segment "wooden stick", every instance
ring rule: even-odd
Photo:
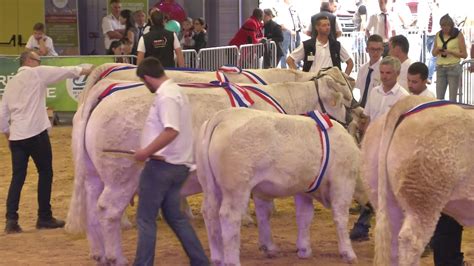
[[[127,154],[131,155],[135,154],[135,152],[134,150],[130,150],[112,149],[103,149],[102,152],[111,153],[116,153]],[[165,161],[164,156],[152,155],[148,158],[155,160]]]

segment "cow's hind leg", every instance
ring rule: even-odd
[[[219,210],[221,205],[222,197],[219,189],[217,187],[211,191],[204,191],[204,195],[202,208],[202,212],[204,219],[207,231],[208,239],[210,250],[211,260],[212,264],[218,266],[222,264],[224,260],[224,254],[222,237],[222,233],[219,215]]]
[[[311,225],[314,215],[314,210],[313,199],[305,195],[300,194],[294,197],[296,210],[296,219],[298,227],[297,249],[297,253],[299,258],[307,258],[311,257],[312,253],[311,245],[310,240],[310,229]]]
[[[264,251],[267,257],[275,257],[279,250],[278,247],[274,244],[271,230],[270,219],[273,207],[273,200],[264,200],[254,195],[253,198],[255,205],[255,209],[258,222],[259,242],[260,250]]]
[[[349,236],[348,227],[347,229],[349,214],[349,210],[352,200],[352,196],[354,191],[355,183],[355,179],[353,180],[347,180],[339,182],[332,182],[330,186],[331,191],[330,200],[331,209],[333,217],[333,220],[335,224],[338,238],[339,252],[343,260],[349,263],[354,263],[357,261],[357,257],[353,249]],[[328,177],[330,179],[332,178]]]
[[[99,220],[99,216],[97,206],[98,199],[103,190],[103,184],[97,174],[89,174],[85,182],[86,197],[87,213],[87,236],[89,244],[90,252],[90,257],[99,263],[105,263],[105,253],[104,240]]]
[[[242,216],[247,210],[250,197],[250,191],[248,190],[231,188],[227,190],[222,190],[222,203],[219,212],[224,250],[224,265],[240,265],[240,238],[241,220]]]
[[[112,185],[106,184],[98,202],[99,216],[105,243],[105,255],[107,263],[113,265],[127,265],[128,262],[124,256],[121,245],[121,219],[128,204],[136,188],[136,183],[132,184],[114,184]],[[121,186],[120,188],[116,186]]]

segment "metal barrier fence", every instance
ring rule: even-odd
[[[264,44],[263,43],[242,45],[240,48],[236,46],[229,46],[206,48],[201,49],[197,54],[195,50],[183,50],[183,53],[186,67],[197,68],[209,71],[214,71],[225,65],[235,65],[247,69],[251,69],[269,67],[276,67],[278,63],[276,56],[277,45],[274,41]]]
[[[462,62],[462,73],[460,79],[458,94],[458,102],[466,104],[474,104],[473,80],[473,77],[471,71],[471,67],[474,67],[474,59],[469,59],[471,60],[466,60]]]

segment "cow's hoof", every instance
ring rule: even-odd
[[[351,254],[347,252],[343,252],[342,254],[341,252],[341,259],[346,263],[352,264],[356,264],[357,262],[357,258],[355,254],[355,253],[351,252],[353,253]]]
[[[273,258],[277,256],[279,252],[279,248],[277,246],[273,245],[269,246],[265,245],[263,245],[259,247],[259,250],[263,251],[265,254],[267,258]]]
[[[311,257],[312,255],[312,250],[309,248],[301,248],[297,250],[297,254],[299,258],[303,259],[307,259]]]

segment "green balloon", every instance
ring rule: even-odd
[[[165,25],[165,29],[176,33],[177,35],[180,31],[180,26],[179,22],[178,22],[175,20],[169,20]]]

